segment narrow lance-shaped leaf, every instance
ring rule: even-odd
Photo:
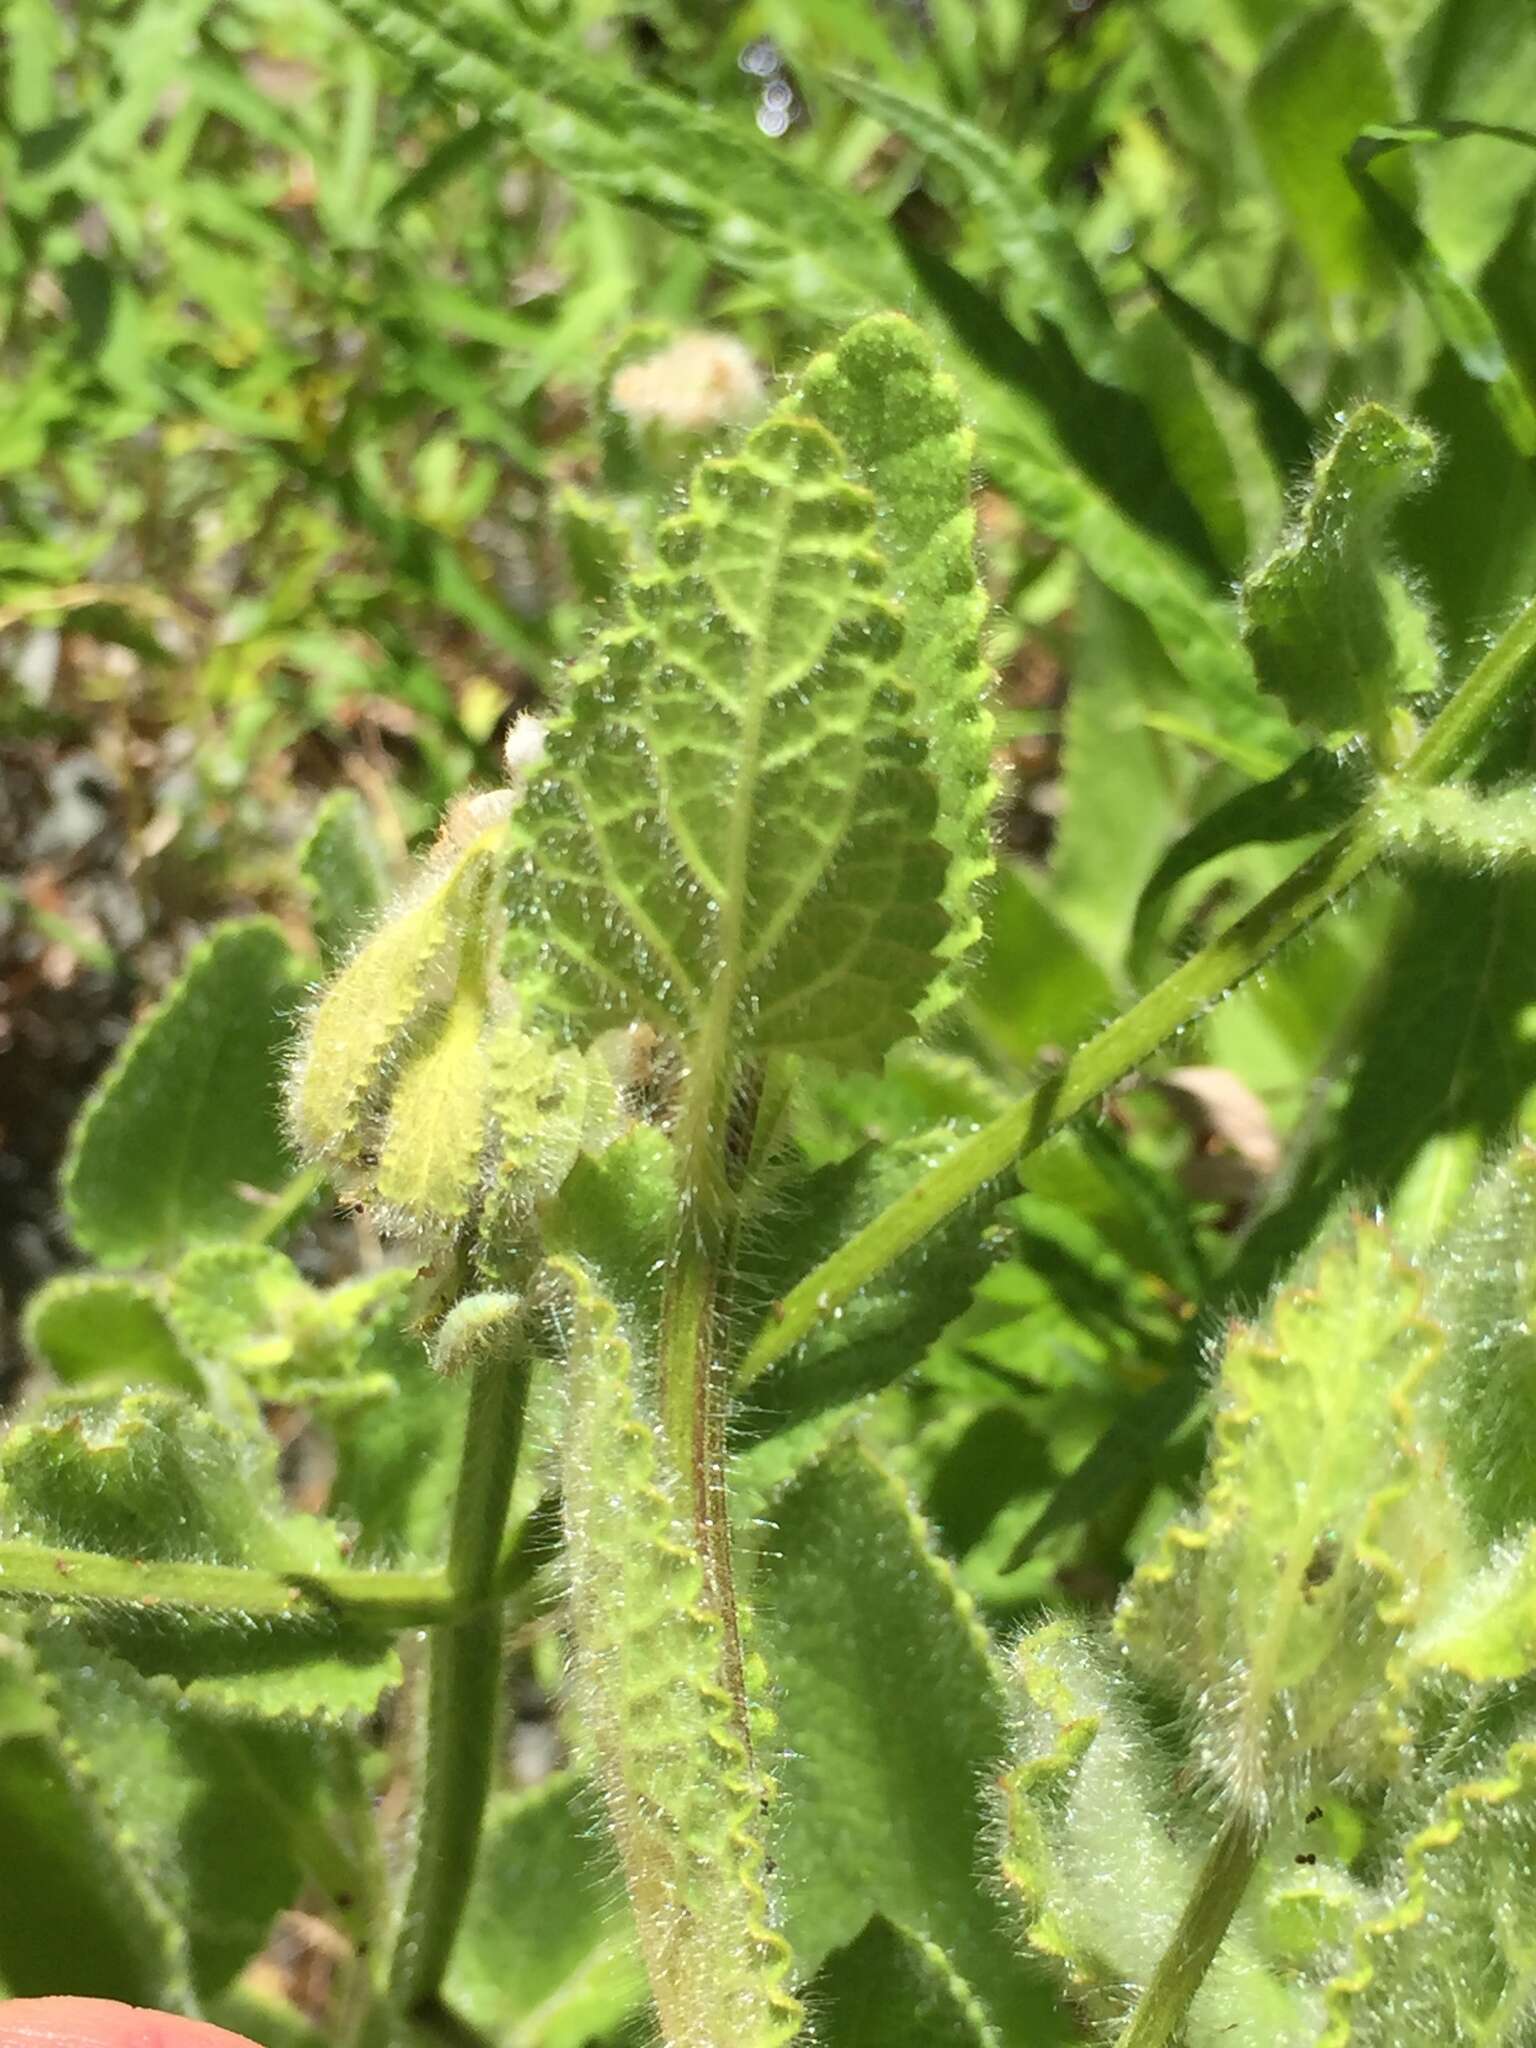
[[[1428,480],[1436,454],[1431,436],[1377,404],[1368,402],[1349,416],[1316,467],[1293,526],[1272,556],[1248,577],[1242,592],[1242,632],[1261,682],[1303,726],[1322,736],[1364,734],[1385,754],[1392,708],[1403,696],[1429,688],[1434,680],[1433,647],[1403,583],[1379,560],[1388,518],[1401,496]]]
[[[541,975],[545,996],[595,1029],[639,1016],[694,1045],[705,1068],[767,1050],[813,1052],[854,1062],[873,1059],[906,1030],[935,973],[934,950],[944,935],[942,850],[931,840],[935,796],[920,742],[910,733],[911,696],[894,677],[902,625],[883,597],[872,497],[846,480],[844,453],[820,425],[783,416],[754,431],[738,459],[706,463],[695,476],[689,512],[661,529],[659,572],[630,586],[631,623],[607,635],[575,678],[568,715],[551,728],[545,764],[515,811],[509,935],[514,965]]]
[[[979,890],[993,867],[988,814],[997,788],[991,766],[993,723],[988,699],[992,680],[979,641],[989,605],[975,566],[976,522],[971,500],[976,438],[965,423],[956,383],[938,369],[930,347],[915,324],[894,314],[860,321],[830,353],[815,359],[804,374],[803,405],[833,433],[875,496],[877,537],[901,596],[904,626],[900,671],[915,694],[914,715],[940,789],[935,835],[949,858],[944,900],[951,928],[943,948],[947,963],[956,964],[980,936]],[[944,982],[929,1000],[930,1012],[951,990]]]
[[[725,1640],[721,1617],[705,1603],[702,1571],[689,1537],[686,1501],[657,1429],[642,1411],[632,1350],[614,1309],[579,1265],[559,1263],[570,1299],[568,1416],[562,1462],[578,1733],[590,1745],[624,1873],[666,2048],[774,2048],[799,2034],[803,2014],[788,1990],[789,1950],[772,1925],[765,1890],[765,1856],[755,1837],[768,1787],[754,1765],[721,1679]]]
[[[1478,122],[1454,120],[1371,126],[1353,141],[1344,162],[1356,194],[1388,249],[1407,273],[1442,337],[1474,381],[1483,386],[1511,444],[1525,458],[1536,456],[1536,399],[1517,358],[1512,361],[1495,318],[1479,294],[1452,272],[1409,211],[1381,180],[1376,166],[1399,149],[1481,136],[1536,149],[1536,133]]]

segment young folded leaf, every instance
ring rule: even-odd
[[[1262,685],[1280,699],[1293,718],[1308,731],[1331,740],[1364,735],[1383,762],[1393,757],[1392,717],[1401,699],[1433,688],[1438,665],[1427,627],[1406,585],[1381,559],[1389,515],[1403,496],[1428,481],[1437,455],[1431,435],[1374,402],[1351,413],[1317,464],[1292,526],[1272,555],[1246,579],[1241,594],[1243,636]]]
[[[1213,1459],[1201,1513],[1171,1526],[1158,1552],[1138,1570],[1121,1604],[1117,1625],[1135,1660],[1195,1702],[1198,1761],[1228,1802],[1262,1822],[1286,1789],[1314,1770],[1370,1782],[1392,1775],[1408,1736],[1392,1677],[1406,1632],[1460,1567],[1464,1544],[1456,1495],[1425,1453],[1423,1417],[1442,1352],[1442,1335],[1422,1312],[1422,1281],[1373,1225],[1358,1222],[1320,1258],[1312,1284],[1289,1287],[1276,1298],[1264,1328],[1234,1328],[1223,1360]]]
[[[1104,1643],[1077,1622],[1050,1623],[1021,1639],[1015,1654],[1015,1766],[1002,1781],[1005,1827],[1001,1872],[1023,1905],[1031,1945],[1060,1960],[1089,2010],[1106,2019],[1118,2013],[1150,1981],[1177,1928],[1200,1867],[1199,1835],[1181,1806],[1172,1761],[1153,1736],[1129,1680]],[[1260,1948],[1261,1929],[1251,1913],[1239,1916],[1193,2001],[1185,2022],[1188,2048],[1216,2048],[1235,2037],[1310,2048],[1322,2015],[1317,1992],[1270,1971]]]
[[[847,480],[848,459],[830,434],[810,420],[780,416],[754,431],[736,459],[706,462],[694,476],[689,511],[661,528],[658,571],[628,586],[628,623],[609,632],[575,676],[567,715],[550,728],[546,758],[515,811],[508,947],[514,969],[536,981],[548,1005],[596,1030],[640,1018],[695,1049],[695,1065],[720,1087],[729,1062],[772,1051],[817,1053],[855,1064],[874,1060],[905,1031],[937,972],[946,863],[934,840],[935,788],[899,669],[901,619],[884,597],[873,497]]]
[[[614,1309],[582,1266],[563,1260],[554,1267],[569,1292],[569,1390],[562,1476],[571,1592],[572,1668],[580,1735],[589,1743],[621,1860],[666,2048],[775,2048],[798,2037],[804,2013],[787,1988],[790,1951],[772,1924],[764,1888],[764,1855],[755,1835],[769,1787],[752,1760],[721,1677],[726,1639],[720,1616],[705,1603],[702,1568],[689,1538],[688,1505],[658,1430],[643,1412],[631,1346]]]
[[[487,830],[453,853],[447,865],[429,867],[422,887],[367,939],[339,975],[327,985],[308,1018],[290,1079],[289,1106],[295,1134],[308,1155],[335,1169],[366,1176],[381,1142],[389,1155],[385,1177],[397,1181],[396,1197],[410,1197],[410,1135],[402,1131],[400,1097],[410,1132],[421,1119],[409,1113],[415,1097],[435,1099],[440,1091],[431,1084],[447,1047],[457,1050],[471,1014],[470,1060],[478,1053],[478,1021],[485,1005],[482,932],[494,869],[498,833]],[[430,1122],[430,1099],[419,1105]]]
[[[988,698],[992,678],[979,645],[989,603],[975,567],[976,521],[971,497],[976,439],[964,420],[956,385],[935,363],[932,348],[914,323],[893,313],[862,320],[805,371],[800,404],[835,435],[876,500],[878,540],[901,598],[905,629],[899,669],[915,694],[914,714],[940,788],[936,835],[949,860],[944,900],[951,927],[942,949],[946,962],[956,964],[980,936],[979,891],[993,867],[988,815],[997,789],[991,766],[993,723]],[[928,997],[928,1015],[954,992],[946,980]]]
[[[1536,2015],[1536,1744],[1523,1740],[1489,1761],[1488,1771],[1450,1789],[1406,1844],[1395,1896],[1385,1912],[1368,1920],[1357,1937],[1354,1956],[1328,1988],[1329,2021],[1318,2048],[1510,2048],[1529,2040]]]

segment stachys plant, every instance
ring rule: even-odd
[[[1534,1491],[1500,1416],[1528,1420],[1530,1160],[1516,1153],[1428,1249],[1392,1220],[1338,1223],[1260,1318],[1227,1337],[1205,1494],[1158,1542],[1121,1527],[1141,1558],[1110,1625],[1057,1614],[1002,1651],[905,1486],[948,1420],[892,1449],[862,1412],[962,1316],[985,1357],[987,1269],[1002,1245],[1043,1227],[1012,1178],[1029,1156],[1393,853],[1528,859],[1521,795],[1455,782],[1521,684],[1536,638],[1527,610],[1426,720],[1430,638],[1378,543],[1390,504],[1434,459],[1428,436],[1371,405],[1343,420],[1280,546],[1243,589],[1253,679],[1296,725],[1275,803],[1323,798],[1331,833],[1269,895],[1015,1099],[968,1049],[965,999],[989,887],[993,739],[971,493],[975,449],[952,386],[914,323],[864,319],[726,453],[708,456],[647,547],[609,520],[603,624],[544,727],[516,729],[507,789],[462,799],[392,905],[358,807],[332,800],[304,854],[327,976],[317,989],[274,924],[228,925],[130,1041],[75,1134],[65,1204],[99,1269],[43,1289],[28,1315],[31,1345],[63,1385],[0,1444],[0,1830],[0,1976],[14,1989],[88,1988],[280,2031],[234,1982],[279,1908],[318,1895],[350,1957],[337,2003],[353,2041],[482,2034],[524,2048],[778,2048],[1022,2048],[1116,2026],[1125,2045],[1524,2041],[1533,2010]],[[275,1246],[322,1184],[361,1208],[418,1262],[321,1289]],[[522,1793],[503,1786],[506,1657],[539,1657],[553,1612],[563,1639],[562,1765]],[[398,1884],[381,1849],[364,1730],[425,1656],[408,1856]],[[1199,1385],[1168,1293],[1131,1274],[1122,1364],[1189,1408]],[[818,1119],[887,1060],[915,1107],[904,1130],[818,1147]],[[280,1487],[272,1430],[302,1409],[335,1449],[325,1514],[300,1513]],[[65,1872],[101,1934],[71,1958],[30,1863]],[[1140,1222],[1159,1213],[1132,1161],[1113,1155]],[[272,1085],[285,1039],[294,1174]]]

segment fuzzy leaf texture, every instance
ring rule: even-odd
[[[903,1034],[936,976],[946,862],[934,839],[936,793],[901,672],[902,622],[885,595],[873,497],[847,479],[848,459],[830,434],[810,420],[782,416],[755,430],[736,459],[706,462],[694,476],[688,512],[661,527],[658,571],[629,584],[627,622],[608,633],[574,677],[568,712],[550,731],[545,762],[515,811],[509,935],[513,969],[538,978],[547,1004],[595,1029],[640,1018],[692,1046],[707,1073],[721,1074],[729,1058],[785,1050],[869,1063]]]
[[[857,1446],[844,1439],[801,1471],[771,1503],[761,1597],[765,1658],[777,1689],[783,1795],[774,1812],[773,1853],[784,1878],[785,1926],[799,1961],[808,1968],[856,1942],[872,1913],[939,1947],[1005,2040],[1053,2041],[1056,2027],[1039,1975],[1023,1961],[1010,1919],[986,1878],[989,1821],[985,1787],[1007,1742],[1003,1688],[984,1626],[901,1483]]]
[[[148,1675],[172,1677],[197,1702],[239,1713],[337,1717],[374,1708],[383,1690],[400,1679],[390,1632],[304,1616],[259,1622],[254,1617],[198,1616],[159,1605],[151,1568],[158,1561],[252,1566],[302,1579],[344,1562],[340,1534],[332,1523],[286,1510],[277,1486],[274,1444],[262,1431],[239,1432],[168,1393],[142,1392],[94,1402],[54,1401],[8,1435],[0,1449],[0,1534],[134,1560],[146,1566],[144,1599],[80,1617],[79,1628]],[[59,1596],[68,1597],[68,1577],[60,1576]]]
[[[571,1772],[559,1772],[528,1791],[502,1795],[490,1807],[463,1926],[452,1961],[447,1988],[453,2009],[478,2029],[513,2048],[583,2048],[647,2004],[645,1982],[628,1913],[615,1898],[621,1880],[608,1841],[593,1825],[598,1803],[592,1789]]]
[[[939,1947],[908,1934],[877,1914],[854,1943],[830,1956],[811,1987],[819,2048],[999,2048],[999,2040],[967,1986]]]
[[[1425,1455],[1423,1411],[1443,1348],[1441,1334],[1422,1312],[1422,1278],[1398,1259],[1381,1230],[1362,1222],[1323,1252],[1311,1281],[1281,1291],[1262,1328],[1234,1327],[1223,1359],[1213,1454],[1204,1504],[1196,1517],[1172,1524],[1159,1550],[1138,1570],[1120,1606],[1119,1628],[1135,1660],[1197,1702],[1196,1747],[1201,1767],[1232,1804],[1265,1819],[1285,1787],[1313,1770],[1350,1771],[1364,1783],[1390,1776],[1408,1734],[1388,1680],[1404,1629],[1456,1572],[1464,1547],[1456,1498]]]
[[[1172,1761],[1154,1738],[1130,1676],[1099,1639],[1080,1623],[1058,1619],[1024,1636],[1013,1661],[1014,1766],[1003,1779],[1003,1877],[1021,1906],[1031,1946],[1060,1962],[1085,2007],[1105,2020],[1121,2009],[1128,1993],[1146,1986],[1170,1942],[1199,1871],[1201,1815],[1179,1800]],[[1235,2037],[1303,2048],[1315,2041],[1323,2010],[1316,1991],[1271,1975],[1262,1952],[1260,1926],[1252,1909],[1235,1922],[1185,2020],[1187,2048],[1218,2048]],[[1316,1878],[1305,1889],[1325,1907]]]
[[[484,963],[496,834],[487,830],[429,862],[413,893],[362,945],[321,994],[308,1016],[290,1080],[289,1111],[296,1137],[306,1152],[359,1195],[382,1204],[393,1222],[430,1231],[451,1229],[467,1215],[476,1186],[485,1139],[486,1057],[482,1040],[490,1006]]]
[[[1519,1741],[1445,1793],[1426,1822],[1411,1829],[1385,1910],[1367,1920],[1356,1937],[1353,1956],[1328,1988],[1329,2023],[1320,2038],[1321,2048],[1515,2048],[1531,2039],[1536,2019],[1536,1743]]]
[[[860,321],[833,350],[813,360],[804,377],[802,402],[837,438],[875,498],[878,540],[901,598],[905,630],[899,666],[915,694],[915,716],[940,788],[936,836],[949,858],[944,900],[951,927],[943,949],[947,962],[958,962],[980,937],[979,891],[993,867],[987,817],[996,791],[991,762],[993,723],[988,698],[992,678],[979,645],[988,605],[975,565],[976,523],[971,494],[976,451],[954,381],[938,369],[929,344],[913,322],[892,313]],[[928,1001],[937,1008],[951,990],[946,981]]]
[[[290,1903],[300,1882],[295,1840],[320,1822],[321,1775],[316,1747],[304,1729],[240,1726],[188,1706],[170,1686],[144,1679],[68,1625],[53,1621],[0,1629],[0,1832],[8,1851],[0,1863],[0,1970],[15,1993],[73,1990],[181,2008],[216,1991],[263,1945],[274,1914]]]
[[[1242,633],[1261,683],[1305,730],[1329,738],[1361,735],[1384,748],[1392,708],[1404,695],[1432,688],[1437,670],[1428,633],[1401,578],[1380,563],[1389,516],[1403,496],[1429,480],[1436,450],[1431,436],[1378,404],[1368,402],[1345,419],[1336,438],[1317,463],[1293,523],[1274,553],[1247,578],[1242,591]]]
[[[580,1266],[564,1261],[556,1268],[570,1290],[569,1385],[563,1472],[575,1705],[581,1734],[590,1747],[622,1864],[666,2048],[773,2048],[798,2036],[804,2015],[787,1988],[790,1950],[770,1922],[762,1849],[754,1837],[767,1787],[755,1768],[721,1680],[724,1634],[720,1616],[705,1604],[701,1567],[690,1541],[683,1490],[637,1392],[635,1359],[616,1312]]]

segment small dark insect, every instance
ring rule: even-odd
[[[1317,1861],[1317,1854],[1310,1852],[1303,1852],[1296,1855],[1294,1860],[1298,1865],[1311,1866],[1315,1865]]]
[[[1321,1806],[1313,1806],[1307,1813],[1305,1817],[1305,1823],[1309,1825],[1314,1823],[1323,1818],[1323,1810]]]

